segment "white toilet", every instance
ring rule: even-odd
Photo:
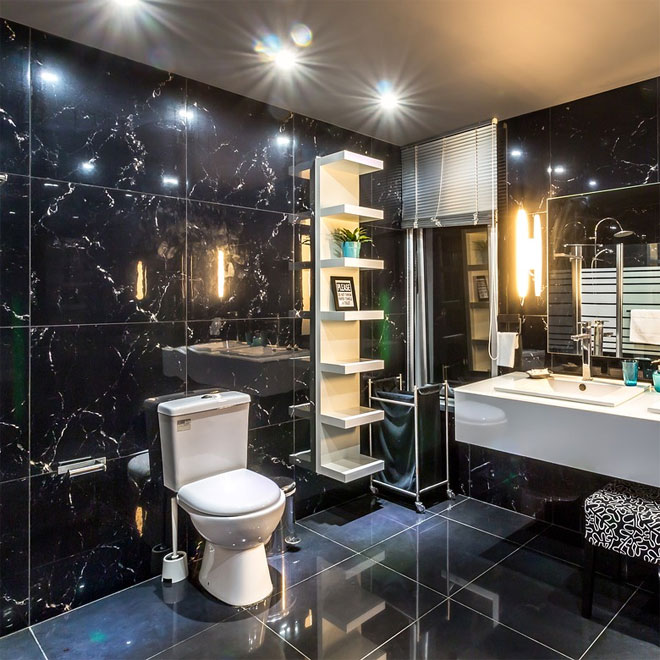
[[[193,523],[205,540],[205,545],[199,581],[212,595],[231,605],[242,606],[257,602],[268,596],[273,590],[264,546],[279,523],[285,507],[285,496],[273,481],[246,468],[247,461],[249,396],[238,392],[225,392],[189,397],[162,403],[158,407],[165,486],[176,493],[179,505],[190,514]]]

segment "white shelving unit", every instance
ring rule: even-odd
[[[384,162],[367,156],[347,151],[341,151],[334,154],[316,158],[313,164],[296,174],[313,180],[315,217],[313,232],[314,306],[313,322],[314,346],[312,365],[314,372],[314,406],[294,406],[292,412],[296,417],[310,417],[314,419],[313,446],[310,451],[298,453],[292,457],[301,465],[307,465],[318,473],[342,482],[348,482],[382,471],[383,461],[360,453],[360,427],[383,419],[383,411],[362,406],[360,399],[360,373],[384,369],[384,361],[377,359],[362,359],[360,353],[360,322],[382,320],[385,313],[381,310],[338,311],[334,307],[330,277],[335,276],[352,276],[359,301],[360,270],[380,270],[385,266],[382,260],[341,257],[332,233],[339,228],[354,229],[362,223],[382,219],[383,211],[359,205],[359,176],[381,170]]]

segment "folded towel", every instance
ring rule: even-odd
[[[631,309],[630,341],[634,343],[651,344],[660,345],[660,310],[640,309]]]
[[[519,344],[519,336],[517,332],[497,332],[498,346],[497,354],[498,356],[497,362],[498,366],[513,368],[515,363],[515,354]]]

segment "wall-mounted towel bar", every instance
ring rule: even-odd
[[[58,465],[58,475],[67,474],[71,477],[75,477],[80,476],[94,472],[106,470],[106,457],[95,458],[87,457],[83,459],[77,459],[63,462]]]

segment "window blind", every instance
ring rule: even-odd
[[[475,128],[423,143],[402,147],[403,189],[403,227],[427,227],[487,224],[491,222],[497,182],[496,143],[496,123],[489,123]]]

